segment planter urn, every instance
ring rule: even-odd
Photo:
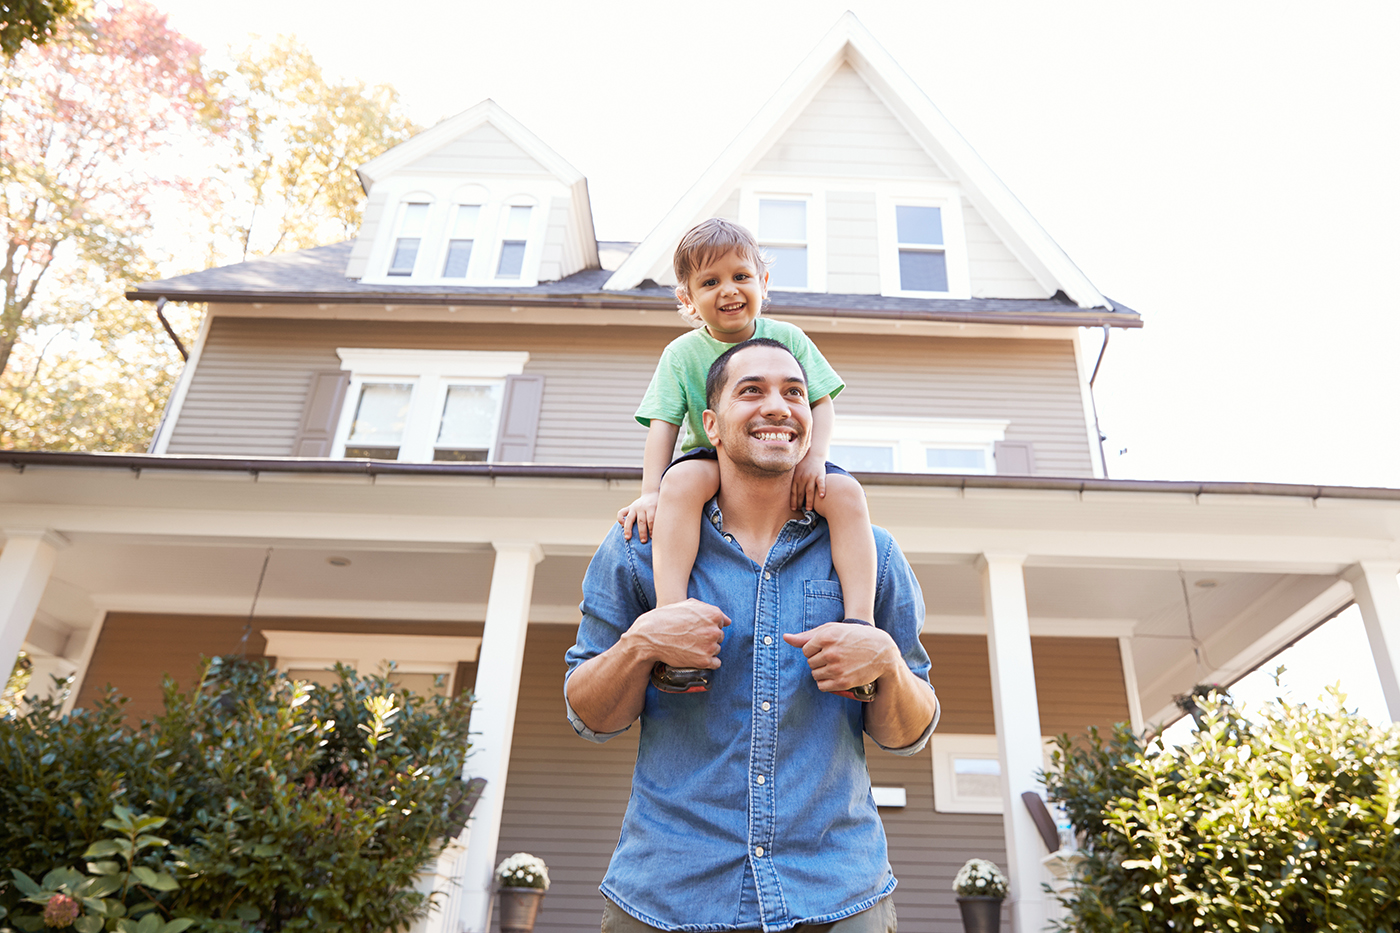
[[[500,928],[503,933],[531,933],[545,892],[541,889],[520,887],[501,887],[499,891],[500,905]]]
[[[963,925],[965,933],[1000,933],[1000,915],[1003,898],[987,896],[958,896],[957,900],[962,915]]]

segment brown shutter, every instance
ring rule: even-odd
[[[299,457],[329,457],[344,403],[346,390],[350,381],[350,372],[336,370],[313,373],[300,431],[293,447],[293,455]]]
[[[545,379],[538,375],[511,375],[506,377],[498,434],[494,450],[493,461],[524,463],[533,460]]]
[[[994,444],[994,457],[997,475],[1032,475],[1034,471],[1033,445],[1028,442],[1015,442],[999,441]]]

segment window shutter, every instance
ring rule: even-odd
[[[350,372],[336,370],[312,373],[308,398],[300,430],[293,448],[293,455],[299,457],[329,457],[344,403],[346,390],[350,381]]]
[[[506,377],[498,434],[494,450],[494,462],[533,462],[545,379],[538,375],[511,375]]]
[[[994,456],[997,475],[1032,475],[1034,471],[1033,445],[1028,442],[1017,442],[997,441],[994,446]]]

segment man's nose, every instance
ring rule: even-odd
[[[780,389],[766,393],[764,401],[763,412],[765,416],[788,418],[792,412],[784,393]]]

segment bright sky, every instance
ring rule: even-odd
[[[599,239],[641,239],[715,158],[845,10],[850,7],[1101,290],[1144,315],[1143,331],[1114,334],[1095,389],[1113,477],[1399,486],[1400,308],[1394,283],[1400,246],[1400,187],[1394,170],[1400,132],[1393,44],[1400,31],[1400,3],[1353,0],[1338,5],[1266,0],[1155,3],[1007,0],[716,0],[698,3],[411,0],[388,9],[380,0],[247,0],[234,4],[155,0],[180,30],[218,54],[252,34],[298,34],[329,73],[397,87],[416,121],[425,126],[491,97],[588,176]],[[1296,693],[1309,698],[1338,675],[1368,715],[1385,716],[1355,609],[1285,657]]]

